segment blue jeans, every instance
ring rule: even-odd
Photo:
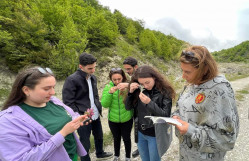
[[[90,140],[91,130],[94,137],[94,140],[96,152],[96,156],[97,156],[101,155],[104,151],[103,150],[103,134],[101,122],[99,117],[97,120],[92,120],[92,122],[88,125],[81,126],[78,130],[77,129],[80,139],[80,140],[84,147],[87,152],[87,155],[83,157],[81,157],[81,161],[91,161],[89,154],[89,150],[91,146],[90,144]]]
[[[143,161],[161,161],[161,159],[158,153],[157,145],[156,141],[156,137],[153,137],[142,134],[139,130],[138,133],[138,143],[137,143],[140,156],[142,160]]]

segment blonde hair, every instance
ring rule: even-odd
[[[197,69],[197,74],[193,82],[189,82],[191,83],[196,84],[201,84],[206,82],[212,79],[218,75],[218,68],[216,62],[206,47],[202,46],[190,46],[182,52],[180,59],[180,61],[181,63],[190,64],[195,68]]]

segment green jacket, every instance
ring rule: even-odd
[[[129,121],[133,116],[133,110],[126,110],[125,105],[123,99],[124,99],[122,95],[120,95],[120,90],[115,91],[113,94],[110,94],[109,91],[114,85],[112,81],[110,83],[106,85],[104,89],[102,94],[101,103],[104,108],[109,108],[108,117],[109,121],[117,123],[121,123]]]

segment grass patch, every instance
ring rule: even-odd
[[[249,76],[249,74],[245,74],[235,73],[231,73],[229,74],[225,74],[225,76],[229,81],[233,81],[239,79],[245,78]]]
[[[243,95],[249,94],[249,86],[247,86],[247,87],[241,90],[237,91],[235,96],[237,100],[242,101],[244,100],[245,96]]]
[[[113,137],[111,131],[108,132],[103,134],[103,145],[104,147],[112,144],[113,142]],[[92,134],[90,137],[90,145],[91,143],[90,153],[94,152],[95,148],[94,139]]]
[[[10,91],[10,90],[5,88],[1,88],[0,91],[0,96],[1,100],[3,98],[5,98],[9,95]]]
[[[4,102],[8,96],[10,92],[10,90],[5,88],[0,88],[0,109],[1,111]]]
[[[249,91],[247,89],[243,89],[245,90],[238,91],[239,93],[244,94],[249,94]]]
[[[244,99],[244,95],[239,93],[235,93],[237,94],[235,96],[236,100],[240,101],[243,101]]]

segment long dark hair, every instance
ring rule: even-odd
[[[122,82],[127,82],[127,78],[124,71],[120,68],[112,68],[109,73],[109,77],[111,81],[112,79],[112,75],[115,74],[120,74],[123,78]]]
[[[10,93],[2,109],[3,110],[4,110],[13,105],[17,105],[23,102],[26,98],[26,96],[22,89],[24,85],[31,89],[34,89],[35,87],[39,82],[42,78],[51,77],[49,76],[54,76],[51,72],[43,68],[39,67],[27,67],[29,68],[24,68],[17,76],[14,82]]]
[[[112,79],[112,75],[116,74],[120,74],[121,75],[123,79],[122,78],[122,83],[127,82],[127,78],[125,72],[120,68],[112,68],[109,73],[109,77],[111,81]],[[120,96],[121,94],[124,98],[125,101],[125,99],[127,94],[127,90],[125,91],[120,91]]]
[[[135,72],[131,79],[131,83],[135,82],[138,83],[138,78],[154,78],[155,80],[155,85],[156,89],[160,91],[163,95],[168,96],[172,99],[175,99],[175,95],[176,95],[175,91],[169,81],[155,69],[150,66],[146,65],[143,65],[139,67],[138,68]],[[139,91],[136,90],[135,96],[135,100],[137,97],[138,99]]]

